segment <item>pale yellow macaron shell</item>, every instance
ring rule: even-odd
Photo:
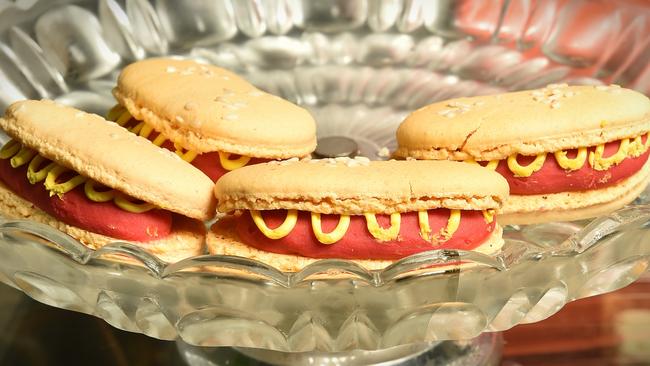
[[[143,120],[183,147],[199,152],[221,151],[257,157],[274,158],[284,158],[309,155],[316,147],[316,133],[315,122],[309,112],[283,99],[261,91],[235,74],[224,69],[187,60],[167,59],[149,59],[128,65],[119,76],[117,87],[113,91],[115,97],[135,118]]]
[[[213,185],[212,181],[196,168],[184,161],[171,151],[157,147],[147,140],[131,133],[125,129],[96,115],[87,113],[46,100],[39,101],[29,100],[14,103],[7,110],[5,117],[0,120],[0,126],[11,136],[23,144],[35,150],[40,154],[93,180],[164,209],[197,219],[210,219],[214,213],[215,201],[212,193]]]
[[[509,193],[506,180],[497,173],[477,166],[464,163],[443,161],[369,161],[365,159],[343,159],[332,159],[258,164],[236,170],[222,177],[215,186],[215,194],[219,203],[218,209],[223,212],[244,209],[252,210],[291,209],[324,213],[348,214],[408,212],[439,208],[477,210],[498,208]]]
[[[495,95],[455,99],[426,106],[410,114],[398,129],[397,136],[399,147],[395,155],[403,157],[409,156],[421,159],[446,159],[461,160],[471,158],[478,160],[503,159],[515,153],[530,155],[599,144],[644,133],[650,130],[650,100],[641,93],[615,86],[577,86],[552,85],[542,89]]]

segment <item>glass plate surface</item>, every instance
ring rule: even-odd
[[[134,60],[160,55],[188,57],[230,68],[264,89],[307,107],[317,119],[319,137],[344,136],[357,141],[361,154],[376,159],[386,158],[382,148],[395,148],[394,129],[408,112],[431,102],[449,98],[531,88],[554,82],[593,84],[617,83],[646,92],[650,91],[650,11],[646,3],[632,0],[619,2],[510,0],[506,1],[324,0],[215,1],[211,2],[159,0],[42,1],[22,0],[0,4],[0,107],[23,98],[51,98],[103,115],[114,103],[110,93],[122,65]],[[646,191],[635,203],[608,216],[589,221],[506,228],[504,253],[495,258],[461,251],[433,251],[406,258],[381,271],[368,271],[348,261],[328,260],[315,263],[298,273],[284,273],[250,259],[221,256],[202,256],[167,265],[131,244],[115,243],[94,252],[52,228],[27,221],[0,219],[0,280],[45,303],[98,316],[116,327],[162,339],[181,338],[191,345],[251,347],[293,352],[371,350],[413,343],[472,338],[485,331],[501,331],[518,324],[539,321],[558,311],[566,302],[620,288],[635,280],[646,270],[650,256],[650,192]],[[106,259],[106,255],[128,258],[131,263]]]

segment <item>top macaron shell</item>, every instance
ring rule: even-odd
[[[229,173],[220,179],[215,186],[215,194],[218,200],[218,209],[222,212],[246,209],[250,210],[293,209],[323,213],[348,214],[408,212],[440,208],[476,210],[498,208],[508,195],[508,185],[504,178],[492,171],[470,164],[445,161],[369,161],[365,159],[354,159],[339,158],[330,159],[259,164],[245,167]]]
[[[200,171],[184,161],[173,152],[157,147],[147,140],[131,133],[124,128],[97,115],[91,114],[47,100],[29,100],[14,103],[7,109],[5,117],[0,119],[0,126],[13,138],[47,158],[71,169],[86,177],[138,199],[151,203],[161,208],[193,218],[205,220],[213,217],[216,203],[212,193],[213,187],[212,181]]]
[[[398,129],[397,136],[399,147],[395,155],[401,157],[411,156],[420,159],[450,159],[459,160],[471,158],[478,160],[503,159],[515,153],[530,155],[599,144],[644,133],[650,130],[650,100],[641,93],[615,86],[568,86],[564,85],[553,85],[540,89],[495,95],[455,99],[426,106],[410,114]]]
[[[221,151],[243,155],[277,159],[309,155],[316,147],[316,131],[315,122],[309,112],[283,99],[259,90],[235,74],[224,69],[187,60],[167,59],[149,59],[131,64],[124,68],[119,77],[117,86],[113,92],[117,100],[137,119],[145,121],[174,141],[186,148],[202,153],[213,151]]]

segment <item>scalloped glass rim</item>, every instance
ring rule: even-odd
[[[369,270],[350,260],[338,259],[325,259],[312,263],[298,272],[283,272],[265,263],[245,257],[218,255],[202,255],[189,258],[173,263],[167,263],[142,248],[129,242],[117,241],[108,244],[97,250],[90,249],[72,237],[47,225],[27,220],[14,220],[5,218],[0,215],[0,234],[20,233],[34,236],[44,240],[46,244],[72,259],[79,265],[93,265],[94,261],[120,260],[116,257],[129,258],[125,264],[135,264],[146,269],[153,278],[162,279],[182,272],[203,273],[214,273],[221,269],[237,270],[253,274],[282,287],[289,288],[305,280],[313,281],[313,275],[331,272],[344,273],[377,287],[416,272],[418,276],[444,273],[478,266],[498,271],[505,271],[529,261],[542,261],[547,257],[557,257],[570,258],[589,250],[605,240],[626,230],[650,227],[650,203],[642,205],[632,205],[591,221],[582,229],[574,233],[561,243],[543,244],[525,239],[520,234],[522,228],[540,228],[548,224],[506,227],[504,235],[505,242],[504,251],[496,256],[491,256],[476,252],[459,250],[433,250],[409,256],[397,261],[383,269],[377,270]],[[523,248],[533,247],[538,250],[512,250],[512,246]],[[327,277],[319,277],[318,281],[327,280]]]
[[[403,344],[473,338],[485,331],[502,331],[518,324],[540,321],[555,313],[567,302],[611,291],[628,285],[645,272],[650,262],[650,204],[632,205],[587,223],[563,223],[510,227],[505,231],[506,243],[503,253],[494,258],[477,253],[448,250],[435,250],[405,258],[382,270],[369,271],[347,260],[321,260],[296,273],[283,273],[261,262],[241,257],[203,255],[168,265],[133,244],[116,242],[94,251],[54,228],[26,220],[0,220],[0,281],[23,291],[35,299],[50,305],[99,316],[115,327],[169,340],[179,337],[189,344],[200,346],[242,346],[293,352],[367,350],[387,348]],[[558,232],[572,233],[558,243]]]

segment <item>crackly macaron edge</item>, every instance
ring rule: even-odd
[[[285,162],[260,164],[236,170],[221,178],[215,186],[215,195],[219,201],[218,208],[220,212],[230,212],[236,210],[257,210],[292,209],[330,214],[334,213],[341,214],[387,213],[417,211],[440,208],[471,210],[498,209],[508,195],[508,183],[499,174],[477,166],[457,162],[435,161],[391,161],[358,163],[353,159],[320,160]],[[431,169],[434,177],[439,173],[444,172],[437,181],[421,174],[423,169]],[[456,178],[450,180],[450,174]]]
[[[480,161],[504,159],[513,154],[531,155],[597,145],[650,132],[650,100],[642,94],[628,89],[600,86],[558,86],[549,90],[559,90],[561,95],[569,93],[575,95],[582,94],[581,100],[575,101],[573,96],[566,100],[558,99],[547,103],[547,88],[486,96],[453,99],[428,105],[414,112],[403,121],[397,132],[398,148],[393,155],[400,158],[464,160],[471,159]],[[526,127],[511,138],[502,138],[505,131],[527,119],[532,126],[521,125]],[[431,133],[445,128],[447,136]],[[630,112],[633,118],[625,114],[625,105],[634,112]],[[585,111],[596,114],[590,118],[584,116]],[[608,106],[601,106],[605,101],[609,102]],[[438,127],[433,122],[444,123]],[[543,93],[540,98],[534,93]],[[593,98],[600,98],[601,103]],[[504,125],[495,127],[499,123]]]
[[[129,132],[125,129],[96,115],[87,113],[46,100],[39,101],[29,100],[11,104],[4,117],[0,119],[0,126],[16,141],[36,151],[45,157],[71,169],[80,174],[133,197],[155,205],[163,209],[201,220],[206,220],[214,216],[216,201],[213,195],[213,182],[199,170],[184,161],[172,152],[159,148],[148,141]],[[145,164],[123,164],[133,158],[148,162]]]

